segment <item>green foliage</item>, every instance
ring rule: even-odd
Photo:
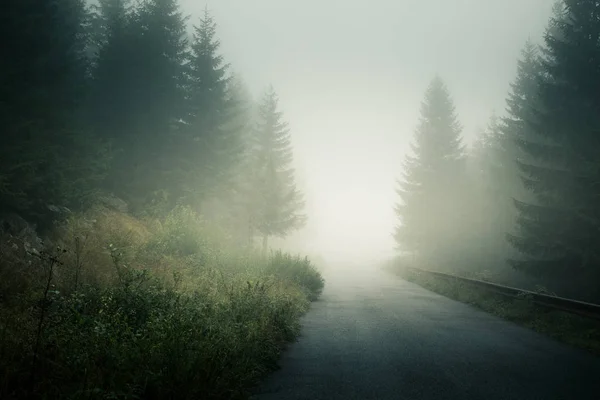
[[[251,223],[251,229],[262,236],[264,240],[263,244],[266,251],[267,239],[271,236],[285,237],[292,230],[301,228],[306,222],[306,217],[302,212],[304,205],[303,194],[296,188],[293,165],[293,152],[290,133],[287,123],[282,120],[283,115],[279,108],[277,95],[271,86],[264,94],[261,102],[258,107],[257,125],[250,140],[248,153],[249,161],[247,180],[252,183],[246,195]]]
[[[600,356],[600,323],[596,321],[559,311],[554,310],[550,311],[535,304],[525,295],[514,298],[508,298],[460,281],[453,281],[405,269],[396,269],[404,279],[415,283],[425,288],[455,300],[474,306],[492,314],[519,324],[543,334],[577,347],[585,349]]]
[[[315,268],[307,257],[294,256],[277,250],[270,258],[265,270],[266,274],[272,275],[295,284],[305,289],[310,300],[316,300],[320,295],[324,287],[324,280],[319,272]]]
[[[457,207],[448,209],[448,214],[457,209],[469,210],[451,222],[427,211],[432,207],[413,193],[426,190],[419,179],[405,180],[400,193],[404,201],[397,210],[403,219],[397,237],[407,249],[416,249],[419,242],[426,243],[423,249],[429,253],[439,253],[439,242],[424,239],[423,227],[433,224],[433,231],[438,235],[448,227],[455,230],[458,241],[453,242],[445,258],[439,258],[430,267],[454,271],[490,269],[496,279],[508,280],[513,285],[540,283],[563,295],[593,302],[600,299],[598,280],[600,276],[600,216],[597,198],[600,166],[597,155],[600,145],[597,134],[600,124],[597,110],[600,106],[599,87],[598,34],[600,24],[596,2],[585,0],[557,1],[541,48],[530,42],[526,42],[517,65],[517,73],[506,101],[506,116],[492,119],[488,127],[477,140],[470,153],[470,186],[462,189],[462,200]],[[429,197],[445,199],[452,191],[435,184],[438,194]],[[408,163],[405,169],[415,176],[415,166]]]
[[[0,249],[0,350],[0,398],[62,398],[69,399],[144,398],[151,399],[174,398],[241,399],[258,380],[274,368],[283,344],[295,338],[299,331],[299,318],[323,288],[323,280],[308,260],[279,253],[267,259],[250,255],[224,254],[219,247],[220,235],[207,233],[209,229],[194,212],[182,206],[161,221],[138,221],[128,216],[99,209],[87,215],[73,216],[57,234],[64,243],[84,243],[61,256],[51,272],[40,259],[33,264],[15,254],[10,244]],[[212,254],[211,263],[204,263],[202,268],[190,268],[190,259],[206,259],[205,254]],[[73,285],[74,271],[82,265],[83,270],[77,286]],[[161,270],[149,261],[157,259],[169,264]],[[111,268],[113,273],[106,275],[106,268]],[[72,242],[73,236],[82,242]]]
[[[171,212],[162,222],[155,233],[149,241],[146,246],[147,251],[153,251],[159,254],[167,256],[184,257],[194,254],[200,254],[203,252],[205,243],[203,237],[202,221],[200,217],[189,208],[182,207],[178,207]]]
[[[0,54],[0,96],[2,103],[0,110],[0,123],[3,127],[2,144],[0,148],[0,208],[16,210],[25,216],[41,219],[48,204],[82,208],[103,177],[109,159],[104,142],[93,135],[83,122],[84,111],[82,105],[87,91],[89,66],[85,57],[86,37],[82,28],[87,18],[83,0],[49,1],[9,1],[3,7],[3,14],[8,16],[0,31],[4,37],[12,37]]]
[[[508,237],[521,255],[510,260],[512,266],[538,276],[545,276],[557,281],[568,279],[579,282],[583,296],[597,299],[599,295],[597,282],[600,275],[600,256],[596,249],[600,248],[598,195],[598,186],[600,166],[597,155],[600,145],[597,133],[600,126],[600,118],[597,111],[600,104],[598,89],[600,82],[598,53],[600,46],[598,31],[600,24],[596,1],[566,0],[555,9],[555,14],[548,27],[539,77],[537,102],[528,105],[533,111],[526,120],[532,134],[520,140],[519,145],[529,158],[518,162],[525,186],[534,195],[534,201],[516,201],[519,213],[517,233]],[[585,282],[594,282],[591,286]]]
[[[299,329],[298,318],[323,289],[323,281],[310,262],[279,254],[268,260],[243,249],[236,240],[238,227],[248,225],[248,208],[241,190],[240,157],[247,149],[251,122],[250,101],[240,84],[229,80],[226,65],[218,52],[216,25],[207,11],[190,46],[186,38],[186,21],[175,0],[99,0],[88,14],[84,0],[9,1],[3,11],[9,18],[0,28],[5,37],[16,37],[0,53],[1,122],[5,133],[0,150],[0,208],[14,210],[38,224],[47,205],[67,206],[75,210],[48,233],[50,242],[70,250],[59,258],[30,255],[26,241],[9,236],[0,238],[0,398],[149,398],[243,399],[252,384],[274,367],[283,343],[294,339]],[[138,218],[95,204],[100,190],[122,197]],[[291,148],[287,142],[284,155],[291,156]],[[284,196],[297,196],[286,188]],[[191,210],[203,210],[203,218]]]
[[[187,66],[185,113],[185,126],[178,131],[174,143],[175,148],[173,164],[177,166],[174,177],[177,181],[179,193],[185,204],[198,205],[219,193],[219,189],[230,187],[235,166],[239,163],[243,148],[241,140],[244,126],[229,123],[237,114],[235,99],[230,97],[231,81],[228,71],[229,65],[225,63],[219,52],[220,43],[216,36],[216,23],[206,9],[198,27],[194,26],[193,40],[190,47],[190,57]]]
[[[134,132],[131,113],[133,105],[137,103],[135,85],[140,83],[134,78],[137,71],[136,56],[136,47],[137,39],[133,21],[133,10],[130,5],[130,1],[118,0],[100,0],[98,5],[93,8],[93,22],[90,34],[93,45],[92,82],[90,89],[90,97],[88,107],[89,121],[95,131],[101,136],[111,140],[116,149],[130,151],[123,146]]]
[[[506,259],[512,250],[506,240],[506,233],[514,229],[516,214],[513,199],[519,192],[520,181],[516,171],[516,154],[509,145],[510,141],[505,131],[506,126],[504,121],[493,115],[486,129],[479,134],[467,157],[469,187],[462,193],[463,207],[468,207],[469,212],[465,215],[461,225],[464,243],[459,247],[462,254],[460,266],[470,265],[472,270],[483,268],[491,269],[495,275],[512,273],[518,275],[507,266]]]
[[[96,52],[93,58],[93,80],[88,113],[92,127],[103,138],[110,139],[115,150],[115,157],[104,185],[107,189],[128,201],[134,210],[140,212],[156,199],[157,194],[169,188],[169,172],[173,172],[171,145],[184,114],[185,61],[187,60],[186,19],[179,10],[177,1],[147,0],[136,3],[132,8],[129,1],[113,0],[102,0],[96,10],[93,26]],[[174,202],[170,200],[169,206],[174,206]]]
[[[270,117],[279,116],[274,92],[268,94],[262,116],[262,137],[276,144],[277,161],[268,168],[250,161],[258,143],[253,126],[252,100],[238,79],[232,79],[228,65],[220,54],[215,22],[207,10],[188,41],[187,18],[181,13],[178,0],[100,0],[86,9],[84,0],[40,1],[8,2],[6,13],[11,18],[1,27],[6,37],[19,37],[1,52],[0,75],[3,102],[0,117],[5,133],[0,151],[0,207],[17,212],[38,225],[48,226],[55,221],[42,221],[48,205],[64,206],[78,211],[86,209],[100,191],[113,194],[127,202],[129,209],[138,216],[164,218],[176,205],[186,205],[201,211],[211,223],[220,225],[245,246],[250,246],[260,224],[267,235],[282,235],[303,225],[305,217],[299,213],[302,203],[301,195],[295,188],[291,166],[292,151],[289,134],[279,120],[271,121]],[[260,170],[261,185],[245,173]]]
[[[452,239],[457,237],[456,228],[462,217],[458,194],[464,186],[464,171],[463,148],[460,135],[460,128],[450,96],[442,80],[437,76],[428,87],[421,110],[421,120],[415,134],[415,141],[412,147],[414,154],[405,157],[403,179],[399,183],[397,192],[401,201],[396,207],[396,213],[400,221],[395,233],[395,240],[401,250],[412,252],[422,258],[444,258],[447,254],[447,249],[454,245]]]
[[[514,279],[522,273],[507,269],[506,259],[517,255],[506,239],[507,234],[514,233],[516,226],[517,210],[514,205],[514,201],[534,200],[523,184],[517,160],[531,159],[519,145],[525,141],[535,139],[531,124],[535,117],[535,108],[538,103],[538,92],[541,67],[537,48],[533,43],[527,42],[522,51],[520,59],[517,63],[517,75],[511,86],[511,90],[506,100],[507,116],[500,118],[493,116],[488,127],[477,139],[469,155],[469,160],[473,170],[471,176],[471,188],[466,194],[471,199],[468,203],[471,207],[470,217],[466,222],[470,232],[469,249],[464,249],[465,252],[473,254],[476,263],[493,269],[497,275],[509,275]]]

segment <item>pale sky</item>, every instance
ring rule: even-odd
[[[185,13],[191,14],[195,24],[206,5],[216,19],[222,54],[235,72],[239,72],[255,96],[270,83],[280,95],[280,105],[292,131],[299,178],[306,193],[309,224],[304,232],[295,235],[296,249],[317,254],[335,262],[382,259],[392,253],[394,245],[391,234],[397,222],[393,212],[395,181],[401,172],[401,164],[419,117],[419,109],[426,87],[436,73],[444,79],[454,99],[466,142],[470,141],[479,127],[485,126],[492,111],[503,112],[505,98],[515,74],[519,52],[528,38],[540,42],[552,8],[553,0],[345,0],[216,0],[210,1],[182,0]]]

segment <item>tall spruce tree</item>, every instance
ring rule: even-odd
[[[96,124],[103,134],[112,139],[117,152],[111,173],[107,181],[108,189],[128,201],[136,212],[146,211],[155,213],[165,211],[166,191],[169,181],[166,172],[173,166],[169,163],[172,159],[165,150],[169,148],[175,131],[184,114],[184,66],[187,56],[187,43],[185,37],[185,17],[180,13],[176,0],[144,0],[131,10],[127,1],[119,0],[103,0],[101,6],[104,28],[95,70],[95,94]]]
[[[284,237],[293,230],[301,228],[306,223],[306,217],[303,213],[304,202],[302,193],[296,188],[293,165],[293,151],[290,132],[287,123],[282,120],[283,114],[278,108],[278,97],[272,86],[264,94],[258,108],[257,123],[250,148],[251,168],[252,173],[249,179],[253,184],[253,190],[247,197],[252,213],[250,225],[253,231],[252,236],[259,234],[263,239],[263,252],[268,248],[268,238],[272,236]]]
[[[531,136],[526,121],[531,119],[532,105],[536,103],[540,73],[537,47],[528,41],[524,47],[517,65],[517,75],[506,102],[507,117],[499,118],[493,115],[488,126],[477,138],[469,154],[471,186],[465,193],[465,203],[469,205],[470,213],[464,225],[469,227],[470,237],[463,249],[463,253],[472,257],[470,264],[479,272],[487,271],[492,273],[495,279],[502,279],[513,284],[528,284],[529,279],[520,272],[508,267],[506,261],[515,255],[515,251],[506,239],[507,234],[513,233],[516,226],[517,211],[514,205],[514,200],[524,201],[532,198],[522,183],[517,160],[523,161],[528,157],[519,147],[520,141]]]
[[[473,195],[481,206],[480,213],[474,217],[484,225],[488,232],[487,237],[491,232],[498,233],[504,242],[504,236],[509,225],[505,218],[514,208],[511,195],[511,187],[513,180],[519,178],[511,174],[511,166],[517,162],[508,152],[505,146],[502,122],[494,113],[490,119],[487,127],[477,138],[469,155],[474,166],[475,174],[473,187],[477,193]]]
[[[450,248],[454,245],[455,229],[459,226],[462,209],[458,195],[464,184],[464,159],[460,125],[455,112],[455,108],[445,85],[437,76],[428,87],[421,109],[421,120],[415,134],[415,140],[412,145],[413,155],[408,155],[404,162],[403,178],[399,183],[398,194],[401,200],[396,207],[396,213],[400,220],[394,236],[400,250],[413,253],[421,262],[435,264],[435,268],[443,268],[438,262],[450,254]]]
[[[239,155],[239,160],[234,160],[226,171],[232,177],[223,182],[221,186],[220,195],[213,200],[211,214],[219,217],[219,222],[231,235],[233,240],[240,245],[245,247],[253,243],[252,233],[249,225],[252,212],[251,204],[248,200],[255,191],[251,177],[252,173],[252,135],[255,122],[255,105],[252,97],[241,77],[234,74],[229,81],[228,90],[228,98],[231,105],[231,114],[224,128],[235,132],[239,147],[236,151]]]
[[[529,106],[532,110],[526,122],[531,135],[520,140],[520,146],[530,159],[518,161],[525,185],[536,198],[533,202],[516,202],[519,214],[517,234],[508,236],[511,242],[523,256],[510,261],[515,268],[560,282],[565,288],[568,281],[582,289],[581,296],[600,298],[596,284],[588,285],[600,279],[600,207],[598,201],[600,193],[600,163],[597,156],[600,151],[600,72],[600,3],[592,0],[565,0],[562,8],[555,8],[555,16],[551,21],[546,35],[538,103]]]
[[[206,8],[204,15],[195,29],[188,68],[185,125],[177,138],[178,149],[173,153],[177,157],[178,171],[184,174],[177,178],[182,186],[180,191],[184,201],[198,207],[211,198],[222,196],[232,184],[233,167],[238,163],[241,153],[241,128],[231,123],[235,116],[237,100],[230,93],[230,77],[228,73],[228,64],[224,63],[223,58],[219,53],[220,43],[216,36],[216,23]]]
[[[495,279],[514,278],[519,275],[506,266],[506,259],[512,249],[506,240],[506,234],[513,230],[516,211],[513,202],[516,191],[515,187],[520,183],[519,178],[515,171],[516,167],[516,156],[509,141],[504,133],[505,127],[503,120],[493,114],[486,129],[480,133],[468,154],[469,167],[469,187],[463,193],[464,204],[469,210],[467,217],[461,226],[468,229],[469,233],[468,238],[461,247],[463,254],[469,257],[469,266],[472,271],[492,273]]]
[[[117,148],[122,148],[127,137],[133,133],[133,125],[132,120],[133,106],[136,102],[134,82],[138,69],[136,54],[136,44],[139,38],[134,36],[132,24],[132,17],[133,9],[129,0],[99,0],[98,5],[94,7],[92,39],[93,46],[96,50],[93,56],[93,80],[90,109],[92,126],[98,134],[112,141]]]
[[[0,146],[0,208],[21,212],[24,216],[36,218],[47,212],[47,204],[54,204],[72,207],[81,207],[93,192],[98,180],[102,179],[103,161],[101,154],[103,147],[85,128],[81,106],[84,102],[87,91],[87,81],[86,36],[83,28],[86,20],[86,10],[82,0],[66,0],[58,2],[47,0],[10,0],[2,5],[4,17],[0,30],[4,37],[11,37],[0,51],[0,89],[1,93],[0,122],[3,128],[2,146]]]
[[[523,162],[530,157],[524,150],[522,145],[536,138],[536,134],[529,123],[537,117],[536,112],[539,93],[539,83],[542,73],[539,50],[531,41],[527,41],[521,53],[521,57],[517,63],[517,72],[515,80],[511,84],[511,90],[506,101],[507,116],[501,119],[498,146],[502,160],[505,178],[513,181],[508,182],[509,197],[520,201],[533,200],[530,194],[524,186],[521,177],[521,171],[517,162]]]

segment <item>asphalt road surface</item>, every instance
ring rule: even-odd
[[[286,400],[352,399],[469,400],[522,400],[600,400],[600,358],[588,354],[460,303],[443,297],[381,271],[368,271],[360,274],[333,273],[328,276],[328,284],[321,300],[313,304],[311,311],[304,317],[301,337],[286,350],[282,357],[280,370],[273,373],[258,390],[257,400],[281,399]]]

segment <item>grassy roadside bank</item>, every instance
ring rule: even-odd
[[[9,237],[0,239],[0,398],[123,399],[244,399],[257,382],[275,367],[283,344],[295,339],[299,331],[299,319],[323,288],[324,280],[308,259],[277,252],[267,257],[236,250],[218,230],[209,226],[187,209],[178,209],[162,221],[142,221],[120,213],[98,208],[84,215],[73,216],[66,224],[58,228],[51,247],[37,257],[22,252],[22,244]]]
[[[389,270],[406,280],[449,298],[474,306],[482,310],[573,346],[584,349],[596,355],[600,355],[600,322],[588,319],[568,313],[541,307],[529,301],[526,295],[520,298],[508,298],[492,292],[458,281],[452,281],[400,267],[390,267]]]

